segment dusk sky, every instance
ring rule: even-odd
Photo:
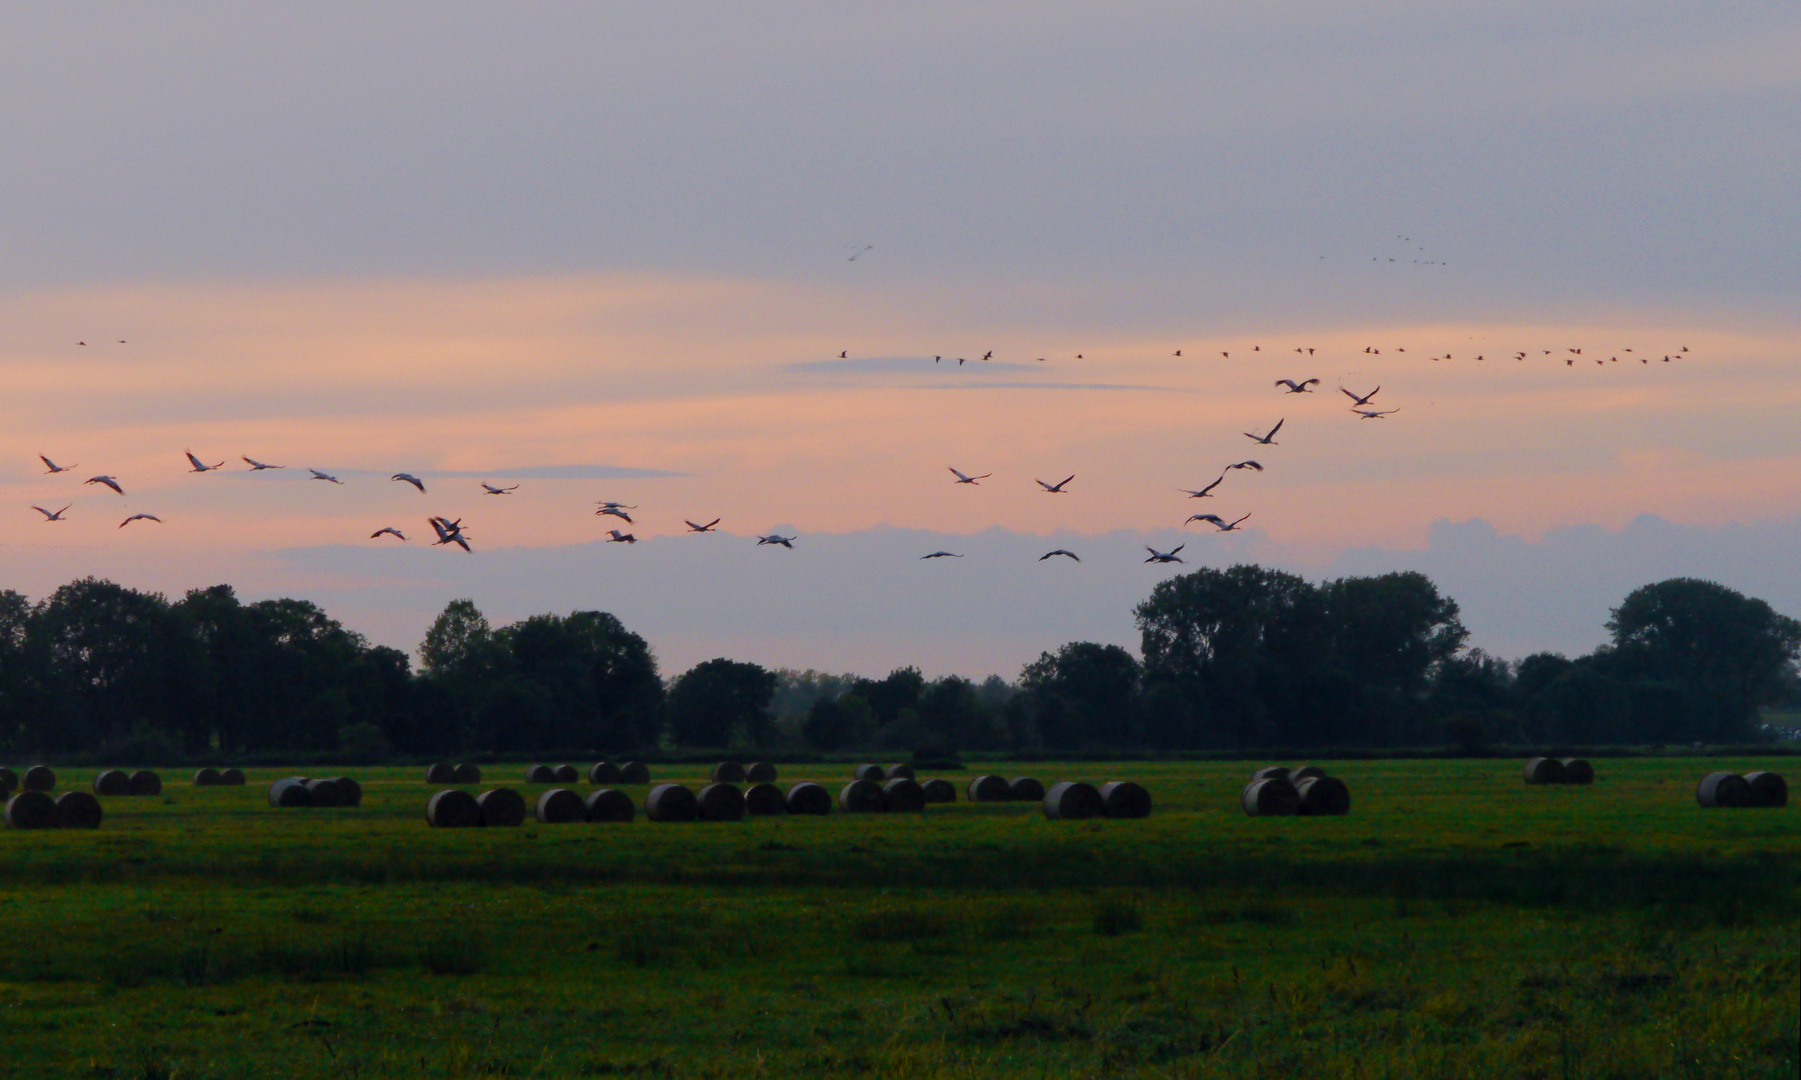
[[[307,596],[377,642],[412,649],[445,601],[472,595],[496,622],[573,607],[611,610],[652,641],[667,674],[717,654],[782,666],[1002,675],[1074,637],[1136,644],[1130,608],[1173,572],[1252,559],[1317,577],[1417,567],[1461,602],[1474,643],[1506,655],[1591,648],[1626,590],[1664,576],[1707,575],[1801,616],[1801,10],[1790,4],[1191,4],[471,5],[44,5],[0,16],[0,373],[1,585],[36,597],[87,573],[169,593],[227,581],[246,597]],[[635,504],[637,546],[603,545],[602,498]],[[429,545],[431,514],[464,519],[475,553]],[[1187,566],[1144,566],[1142,546],[1186,543]],[[1376,388],[1383,419],[1359,419],[1340,390]],[[1201,511],[1250,519],[1231,536],[1182,519]],[[768,530],[798,535],[793,551],[753,545]],[[1321,379],[1311,394],[1284,395],[1275,379]],[[1184,497],[1247,457],[1209,499]],[[1053,546],[1080,551],[1082,563],[1037,561]],[[186,473],[186,449],[225,471]],[[249,474],[241,454],[288,468]],[[993,477],[956,486],[948,467]],[[77,469],[45,476],[37,454]],[[82,480],[116,475],[125,496]],[[717,516],[720,535],[680,534]]]

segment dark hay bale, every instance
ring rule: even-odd
[[[886,782],[882,787],[883,800],[885,809],[890,812],[904,813],[921,812],[925,807],[926,801],[922,787],[911,777],[897,777]]]
[[[311,798],[311,806],[318,808],[330,808],[344,805],[344,797],[335,780],[323,778],[304,780],[304,786]]]
[[[534,764],[528,768],[525,774],[525,782],[529,784],[548,784],[556,782],[555,770],[551,766],[543,764]]]
[[[1555,759],[1541,757],[1529,760],[1524,767],[1524,779],[1527,784],[1559,784],[1564,782],[1564,770],[1562,762]]]
[[[5,808],[5,820],[9,826],[22,829],[37,829],[53,827],[56,821],[56,802],[45,792],[28,789],[9,799]]]
[[[474,798],[478,811],[477,824],[482,827],[516,827],[522,824],[526,816],[527,810],[524,800],[515,790],[507,788],[495,788],[484,792]]]
[[[927,803],[955,803],[957,798],[955,785],[951,781],[941,778],[933,778],[922,782],[921,787]]]
[[[1105,813],[1105,802],[1100,793],[1094,786],[1083,782],[1062,781],[1053,784],[1042,800],[1043,810],[1047,818],[1055,820],[1076,820],[1100,817]]]
[[[701,788],[697,796],[701,815],[705,820],[720,822],[743,820],[746,812],[744,793],[736,785],[725,783],[711,783]]]
[[[1099,792],[1104,804],[1105,814],[1108,818],[1133,819],[1150,817],[1152,807],[1152,800],[1147,790],[1134,782],[1111,782],[1101,785]]]
[[[276,780],[268,787],[267,798],[270,806],[278,808],[301,808],[313,806],[313,799],[304,779],[296,777],[289,777]]]
[[[887,780],[903,779],[916,780],[915,770],[909,765],[903,764],[891,764],[884,767],[882,779]]]
[[[641,762],[627,761],[620,766],[620,782],[629,785],[645,785],[650,783],[650,771],[647,765]]]
[[[1560,760],[1563,771],[1562,783],[1572,785],[1588,785],[1593,783],[1595,773],[1591,763],[1584,759],[1576,758]]]
[[[559,764],[553,769],[554,782],[566,784],[579,783],[582,774],[571,764]]]
[[[442,763],[437,763],[428,767],[425,776],[425,783],[435,785],[454,783],[455,769],[453,765]]]
[[[781,815],[787,812],[786,800],[780,788],[771,783],[756,783],[747,788],[744,793],[745,810],[749,816],[766,816]]]
[[[1738,808],[1751,806],[1752,789],[1743,777],[1729,772],[1715,772],[1708,775],[1701,780],[1696,789],[1696,799],[1703,808]]]
[[[713,783],[735,784],[744,782],[746,778],[746,770],[741,763],[734,761],[725,761],[717,764],[710,770],[710,778]]]
[[[1298,786],[1303,780],[1323,777],[1327,775],[1322,767],[1315,765],[1308,765],[1297,769],[1290,773],[1288,780]]]
[[[553,788],[540,794],[534,805],[534,815],[537,821],[546,824],[565,824],[585,821],[587,814],[585,804],[579,795],[566,788]]]
[[[55,798],[55,823],[58,828],[98,829],[103,819],[103,810],[99,801],[90,793],[70,789]]]
[[[592,792],[585,801],[586,817],[589,822],[606,823],[632,822],[636,815],[636,805],[627,793],[613,788],[601,788]]]
[[[468,763],[460,763],[454,766],[451,782],[457,784],[479,784],[482,779],[482,772],[478,766]]]
[[[244,786],[246,782],[246,777],[243,771],[235,767],[228,767],[220,772],[219,777],[220,786]]]
[[[221,782],[221,775],[218,769],[206,767],[195,772],[193,779],[193,786],[219,786]]]
[[[127,796],[131,794],[130,776],[121,770],[108,769],[97,773],[92,780],[93,794],[110,797]]]
[[[1347,786],[1337,778],[1326,776],[1307,778],[1296,787],[1299,798],[1298,813],[1309,816],[1341,816],[1347,814],[1350,808],[1350,798]]]
[[[362,794],[360,783],[351,778],[345,777],[331,777],[331,781],[338,790],[341,805],[348,807],[359,807],[361,802]]]
[[[972,779],[965,789],[970,802],[999,802],[1011,800],[1011,793],[1007,781],[999,776],[984,775]]]
[[[790,787],[785,798],[788,811],[793,814],[803,814],[821,816],[829,815],[832,808],[832,799],[829,792],[820,784],[809,781],[803,781]]]
[[[879,783],[885,779],[885,773],[881,765],[871,764],[860,764],[853,771],[853,778],[857,780],[864,780]]]
[[[1285,779],[1267,779],[1254,782],[1246,786],[1241,793],[1241,805],[1248,816],[1282,816],[1298,814],[1299,796],[1293,784]]]
[[[1257,769],[1252,775],[1251,780],[1252,784],[1260,780],[1273,779],[1289,780],[1291,783],[1296,782],[1287,767],[1281,766],[1267,766]]]
[[[1754,807],[1767,808],[1785,807],[1789,798],[1785,779],[1778,773],[1767,771],[1758,771],[1743,775],[1745,780],[1750,788],[1752,797],[1750,805]]]
[[[152,770],[138,770],[131,773],[129,777],[129,794],[133,796],[159,796],[162,791],[162,783],[159,775]]]
[[[1007,781],[1010,799],[1014,801],[1037,801],[1042,800],[1045,794],[1045,789],[1041,782],[1032,777],[1015,777]]]
[[[425,811],[426,822],[433,827],[448,828],[474,827],[480,825],[481,815],[480,807],[476,797],[459,788],[452,788],[435,793],[428,801]]]
[[[621,782],[621,769],[613,763],[602,761],[591,766],[588,771],[588,779],[591,784],[599,785],[615,784]]]
[[[766,761],[759,761],[747,766],[745,780],[752,783],[773,783],[777,778],[777,769],[774,764]]]
[[[56,775],[52,769],[43,765],[37,765],[27,769],[23,777],[22,786],[25,791],[49,791],[55,788],[57,781]]]
[[[872,780],[858,779],[846,785],[841,789],[838,799],[840,809],[849,813],[872,813],[883,812],[886,808],[881,786]]]
[[[693,792],[683,785],[675,784],[661,784],[653,788],[646,797],[645,808],[647,816],[651,821],[673,823],[697,821],[701,809]]]

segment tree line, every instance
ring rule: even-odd
[[[1636,589],[1611,613],[1609,643],[1579,658],[1541,652],[1512,663],[1469,648],[1458,606],[1422,574],[1407,572],[1315,582],[1274,569],[1243,565],[1194,571],[1160,582],[1135,610],[1140,653],[1107,643],[1071,642],[1025,666],[1016,679],[927,678],[910,666],[877,678],[779,670],[719,657],[665,680],[648,643],[607,612],[549,613],[495,628],[469,600],[453,600],[426,631],[416,671],[407,653],[369,643],[306,600],[241,601],[228,585],[191,591],[177,601],[92,578],[71,582],[37,603],[14,591],[0,592],[0,751],[109,754],[144,761],[231,754],[314,753],[371,761],[432,755],[526,755],[556,750],[616,754],[707,748],[829,753],[882,750],[936,756],[970,750],[1023,752],[1170,751],[1263,746],[1346,747],[1519,744],[1758,742],[1762,707],[1801,700],[1801,624],[1758,601],[1706,580],[1672,579]]]

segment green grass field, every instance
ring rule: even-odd
[[[262,789],[277,770],[253,771],[248,788],[192,789],[168,774],[163,798],[109,800],[98,832],[0,830],[0,1043],[14,1074],[65,1077],[879,1076],[1794,1077],[1801,1043],[1801,827],[1795,809],[1700,811],[1691,790],[1704,771],[1755,768],[1755,760],[1603,759],[1593,788],[1529,788],[1514,761],[1326,763],[1354,792],[1349,818],[1245,818],[1235,800],[1250,767],[1239,763],[1005,765],[991,772],[1145,783],[1158,805],[1149,821],[1054,823],[1030,805],[937,806],[920,815],[751,820],[740,824],[527,826],[508,830],[429,830],[422,818],[427,789],[416,770],[364,770],[361,809],[271,810]],[[842,780],[846,768],[787,766],[782,779]],[[487,778],[535,797],[520,768],[491,767]],[[699,770],[669,770],[656,779],[700,782]]]

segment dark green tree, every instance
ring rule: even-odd
[[[668,693],[667,709],[670,732],[678,746],[724,748],[743,740],[753,746],[761,744],[767,736],[770,718],[768,708],[776,689],[776,675],[758,665],[717,658],[695,666],[675,680]]]
[[[1135,657],[1122,647],[1089,642],[1068,643],[1054,653],[1047,652],[1023,669],[1020,681],[1022,695],[1043,747],[1064,751],[1085,748],[1123,748],[1143,745],[1141,668]]]

